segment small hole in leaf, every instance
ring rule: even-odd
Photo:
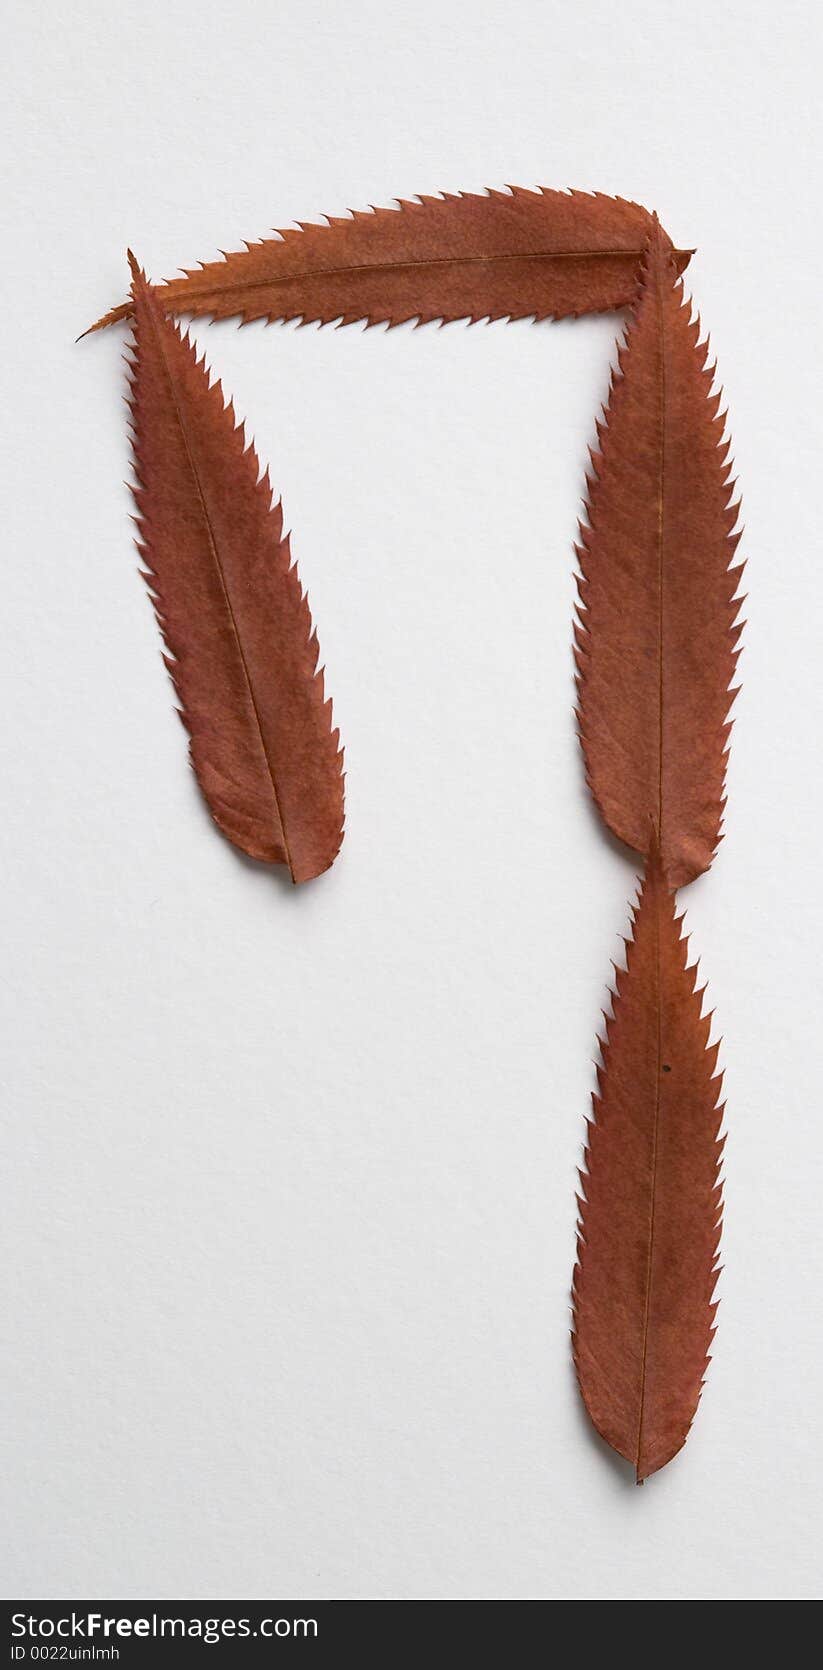
[[[668,1064],[663,1064],[662,1071],[668,1074],[671,1070],[671,1066]]]

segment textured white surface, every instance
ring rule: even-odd
[[[823,1386],[820,1053],[821,645],[819,311],[819,44],[810,5],[707,4],[372,3],[105,4],[83,0],[61,19],[43,0],[16,0],[4,111],[4,303],[3,867],[7,1094],[2,1155],[3,1582],[6,1596],[812,1598],[819,1590]],[[634,883],[633,865],[605,840],[586,801],[571,717],[572,540],[596,404],[604,398],[616,322],[384,331],[197,328],[282,493],[348,753],[348,836],[333,872],[296,894],[231,852],[200,806],[130,540],[120,332],[74,345],[75,333],[123,294],[127,242],[156,278],[291,221],[434,189],[475,189],[508,181],[612,190],[657,207],[676,241],[700,246],[689,275],[721,363],[746,511],[749,607],[725,841],[715,868],[683,899],[725,1042],[729,1135],[721,1326],[703,1405],[685,1453],[640,1492],[591,1435],[578,1403],[566,1346],[576,1179],[598,1013]]]

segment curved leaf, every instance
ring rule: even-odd
[[[223,318],[355,322],[387,322],[563,316],[622,307],[632,302],[638,266],[652,219],[640,205],[607,195],[515,188],[481,195],[466,193],[399,202],[398,207],[329,218],[327,225],[304,224],[193,270],[157,288],[165,311]],[[92,332],[129,316],[131,303],[123,303],[95,323]],[[676,252],[679,271],[689,262],[689,252]]]
[[[318,875],[332,864],[342,840],[343,790],[338,732],[331,730],[331,702],[326,702],[309,608],[282,533],[282,511],[272,503],[268,474],[260,481],[257,457],[194,348],[163,314],[132,257],[134,338],[131,398],[140,551],[190,742],[192,764],[215,821],[233,843],[254,858],[287,865],[295,883]]]

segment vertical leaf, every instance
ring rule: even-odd
[[[587,524],[581,531],[580,621],[577,637],[580,730],[590,788],[608,827],[631,847],[646,854],[651,826],[659,829],[663,864],[672,886],[683,885],[709,866],[720,837],[730,709],[739,632],[735,594],[742,569],[730,565],[740,535],[732,532],[737,518],[718,394],[712,392],[713,375],[663,235],[654,224],[633,317],[622,349],[588,482]]]
[[[282,533],[282,513],[232,411],[189,340],[164,315],[132,257],[134,338],[131,397],[140,550],[190,743],[191,761],[214,819],[228,839],[254,858],[287,865],[295,883],[315,877],[332,864],[342,840],[343,790],[338,732],[331,729],[331,702],[326,700],[309,609]]]
[[[617,973],[612,1019],[607,1020],[593,1119],[589,1122],[574,1287],[574,1354],[581,1391],[593,1423],[609,1445],[634,1464],[638,1482],[664,1465],[683,1446],[696,1410],[714,1329],[716,1266],[721,1208],[718,1172],[721,1149],[717,1046],[709,1046],[710,1019],[701,1017],[702,992],[695,989],[696,968],[686,966],[686,947],[655,843],[649,859],[627,947],[627,969]]]

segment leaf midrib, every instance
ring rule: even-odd
[[[660,923],[662,903],[659,888],[665,885],[661,851],[661,876],[655,880],[655,985],[656,1027],[655,1103],[652,1132],[649,1237],[644,1303],[636,1467],[640,1467],[646,1400],[648,1354],[655,1233],[659,1123],[660,1117],[662,1060],[662,996]],[[658,272],[656,279],[656,297],[659,349],[659,448],[657,556],[658,600],[658,817],[656,841],[662,843],[663,781],[664,629],[663,587],[664,583],[664,533],[666,406],[667,390],[662,289]]]
[[[377,262],[314,268],[275,274],[263,279],[237,280],[223,284],[217,283],[199,288],[192,287],[188,278],[176,279],[156,288],[167,294],[176,286],[184,287],[192,299],[217,293],[266,288],[312,278],[341,276],[346,274],[418,269],[442,265],[492,264],[519,261],[584,260],[620,257],[632,261],[639,261],[643,252],[639,249],[597,249],[518,251],[471,255],[450,255],[407,261],[391,259]],[[250,259],[251,251],[237,252],[230,259]],[[674,251],[676,257],[686,252]],[[281,249],[285,244],[273,246]]]

